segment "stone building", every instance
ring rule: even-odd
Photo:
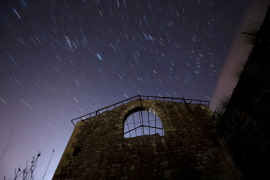
[[[224,147],[217,131],[217,121],[212,118],[213,113],[209,108],[209,102],[188,99],[168,98],[144,96],[140,95],[112,105],[80,118],[76,125],[53,178],[55,180],[69,179],[74,180],[99,179],[245,179],[243,175],[235,164],[231,156]],[[135,137],[128,138],[124,136],[125,130],[124,125],[125,121],[135,113],[144,111],[152,113],[161,119],[163,133],[149,134],[147,135],[141,134]]]
[[[136,96],[89,114],[77,121],[75,128],[64,152],[53,179],[58,180],[66,179],[73,180],[100,179],[220,179],[270,179],[270,164],[270,136],[269,132],[270,126],[269,119],[270,113],[270,8],[256,37],[254,45],[237,85],[233,92],[223,117],[218,122],[209,107],[209,103],[203,101],[172,98],[165,98],[145,96]],[[162,125],[162,133],[148,134],[141,134],[135,137],[127,138],[124,134],[130,132],[125,130],[124,124],[131,115],[142,111],[152,113],[160,118]],[[140,124],[140,129],[148,126]],[[150,127],[156,129],[158,127]]]

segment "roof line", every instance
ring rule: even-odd
[[[75,118],[71,120],[72,124],[75,126],[74,122],[72,121],[80,119],[83,120],[83,117],[87,116],[94,117],[90,114],[94,114],[94,116],[98,115],[102,110],[107,110],[107,112],[109,108],[115,106],[112,109],[116,108],[117,105],[122,104],[126,104],[123,102],[130,101],[128,102],[134,101],[131,99],[139,100],[143,99],[152,100],[156,100],[163,99],[163,102],[166,99],[170,99],[172,103],[175,100],[181,100],[182,103],[183,99],[185,103],[192,104],[192,102],[199,102],[199,104],[205,104],[209,107],[210,102],[208,101],[199,100],[191,99],[184,99],[183,97],[181,98],[169,97],[151,96],[137,95],[132,97],[119,102],[103,108],[99,109],[95,111],[79,117]],[[193,103],[196,104],[198,103]],[[155,99],[152,99],[153,98]]]

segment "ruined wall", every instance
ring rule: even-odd
[[[53,178],[54,180],[67,179],[81,180],[86,179],[229,179],[244,179],[243,175],[234,164],[232,159],[228,153],[223,147],[215,128],[216,128],[215,122],[210,121],[213,113],[206,105],[192,104],[184,104],[177,102],[166,102],[150,100],[136,100],[91,118],[78,122],[70,139],[56,171]],[[140,136],[132,138],[124,138],[124,121],[131,112],[138,107],[144,107],[144,109],[156,114],[161,120],[165,133],[163,137],[158,134]]]
[[[269,163],[270,159],[270,135],[269,131],[270,127],[270,72],[270,11],[269,8],[264,21],[256,38],[253,50],[250,54],[244,69],[237,85],[234,90],[227,108],[219,128],[219,132],[226,143],[226,146],[230,151],[237,163],[245,174],[251,179],[270,179],[270,175],[269,173],[270,167]]]

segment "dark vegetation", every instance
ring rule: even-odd
[[[27,159],[26,162],[26,166],[27,167],[23,168],[20,166],[19,168],[15,169],[15,177],[12,179],[17,180],[34,180],[34,172],[37,166],[37,163],[38,159],[41,155],[41,151],[42,152],[41,150],[36,156],[35,158],[34,156],[32,160],[29,165]],[[44,176],[43,175],[42,180],[43,180],[46,175],[47,175],[46,173],[50,163],[52,157],[54,152],[54,149],[52,153],[47,167],[45,171]],[[6,153],[6,148],[2,151]],[[6,180],[6,176],[4,176],[4,180]],[[1,157],[3,157],[2,154],[1,152]]]
[[[262,22],[257,22],[259,23],[255,23],[252,25],[248,25],[244,28],[244,32],[242,32],[242,33],[244,37],[244,43],[253,46],[255,42],[256,37],[262,24]],[[219,98],[219,102],[216,111],[216,115],[217,113],[216,119],[218,122],[223,118],[224,114],[229,102],[231,96],[224,94],[223,93],[221,98]],[[242,63],[239,63],[238,67],[236,69],[233,73],[232,75],[238,80],[239,80],[245,66],[246,62]]]

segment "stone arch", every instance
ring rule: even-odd
[[[156,115],[157,114],[153,113],[153,110],[151,108],[147,107],[138,107],[134,108],[127,112],[124,117],[123,122],[124,123],[131,114],[142,111],[152,112],[152,113]]]
[[[158,109],[156,105],[155,106],[156,101],[152,100],[136,100],[129,103],[125,104],[121,114],[120,119],[122,120],[123,130],[123,137],[124,135],[124,126],[125,122],[130,115],[137,112],[144,111],[149,112],[159,117],[162,126],[165,134],[166,130],[165,126],[166,122],[165,124],[166,121],[164,117],[164,113],[163,110],[160,109],[158,112],[157,108]]]

